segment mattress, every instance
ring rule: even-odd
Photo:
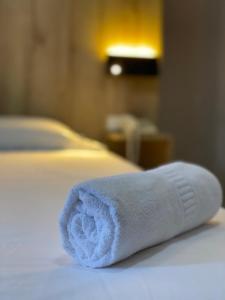
[[[0,153],[0,160],[1,171],[0,178],[0,299],[8,300],[59,299],[72,299],[81,300],[96,299],[101,300],[109,299],[113,300],[128,299],[169,300],[204,299],[220,300],[225,299],[225,212],[222,208],[217,215],[207,224],[165,243],[143,251],[120,263],[108,268],[98,269],[83,268],[73,261],[64,251],[61,246],[58,224],[58,217],[68,192],[72,185],[91,178],[129,172],[135,172],[140,169],[105,150],[98,151],[84,150],[64,150],[48,152],[22,152]]]

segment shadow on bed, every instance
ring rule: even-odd
[[[220,223],[215,221],[211,221],[210,223],[198,227],[198,228],[191,230],[172,239],[168,241],[155,246],[140,251],[126,259],[110,267],[110,269],[125,269],[130,268],[135,266],[138,267],[148,266],[149,267],[156,267],[161,265],[165,266],[168,265],[187,265],[194,264],[203,263],[204,261],[200,252],[193,251],[193,253],[190,253],[195,244],[204,241],[204,237],[206,237],[206,248],[210,236],[219,233],[213,230],[218,227]],[[191,255],[184,255],[188,252]],[[208,258],[207,261],[208,263],[210,258]],[[191,244],[189,243],[191,239]]]

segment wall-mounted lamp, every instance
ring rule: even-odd
[[[156,52],[152,48],[144,46],[134,47],[118,45],[118,46],[111,47],[107,49],[107,72],[112,75],[116,76],[123,75],[158,75],[158,62],[156,56]]]

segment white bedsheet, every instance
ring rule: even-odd
[[[110,268],[93,270],[81,267],[70,259],[61,247],[58,226],[58,216],[63,205],[68,191],[73,184],[90,178],[126,172],[137,171],[137,168],[105,151],[67,151],[31,153],[4,153],[0,154],[0,259],[0,299],[7,300],[59,299],[66,300],[74,299],[79,300],[97,299],[101,300],[106,299],[171,300],[202,299],[225,300],[225,211],[221,209],[217,216],[208,224],[166,243],[144,251]]]

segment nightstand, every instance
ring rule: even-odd
[[[149,135],[144,135],[141,137],[140,148],[140,153],[139,158],[138,165],[145,169],[150,169],[169,162],[172,160],[172,157],[174,145],[173,138],[167,134],[163,134],[159,134]],[[110,133],[106,135],[106,139],[105,141],[109,149],[114,152],[123,157],[126,157],[126,141],[125,136],[121,133]]]

